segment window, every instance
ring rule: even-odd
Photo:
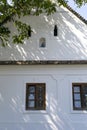
[[[46,107],[45,102],[45,92],[46,94],[45,90],[46,92],[46,87],[45,83],[27,83],[26,86],[26,110],[45,110]]]
[[[82,83],[80,84],[76,83],[78,84],[73,84],[72,88],[73,92],[73,109],[76,110],[87,110],[87,83]]]
[[[56,24],[54,27],[54,36],[57,36],[58,34],[58,29]]]
[[[46,39],[42,37],[42,38],[39,39],[39,47],[41,48],[45,48],[46,46]]]
[[[32,31],[30,25],[28,31],[28,36],[31,37],[31,33]]]

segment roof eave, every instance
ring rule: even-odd
[[[83,22],[87,25],[87,20],[78,13],[68,5],[66,5],[66,8],[71,12]]]

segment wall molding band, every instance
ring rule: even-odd
[[[18,60],[20,61],[0,61],[0,65],[77,65],[75,64],[79,65],[83,64],[87,64],[87,60],[59,60],[61,61],[57,60],[45,60],[47,61],[43,60],[39,60],[41,61],[37,60],[26,61],[22,61]]]

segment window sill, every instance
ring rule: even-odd
[[[87,110],[71,110],[71,113],[74,114],[87,114]]]
[[[26,114],[47,114],[47,111],[45,110],[23,110],[23,113]]]

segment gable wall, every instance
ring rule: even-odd
[[[58,8],[58,12],[50,16],[46,16],[45,14],[38,16],[33,16],[25,17],[21,18],[22,21],[27,23],[30,24],[33,31],[31,36],[30,39],[24,41],[24,45],[15,45],[11,44],[12,40],[10,38],[9,46],[5,48],[1,47],[0,48],[0,60],[84,60],[82,59],[86,60],[87,58],[87,26],[79,19],[73,14],[66,9],[62,8]],[[46,48],[40,48],[39,45],[39,39],[42,37],[46,38]],[[58,27],[58,36],[56,37],[53,36],[53,31],[55,23]],[[13,23],[8,23],[8,25],[10,28],[12,32],[16,34],[17,32],[15,28]]]

